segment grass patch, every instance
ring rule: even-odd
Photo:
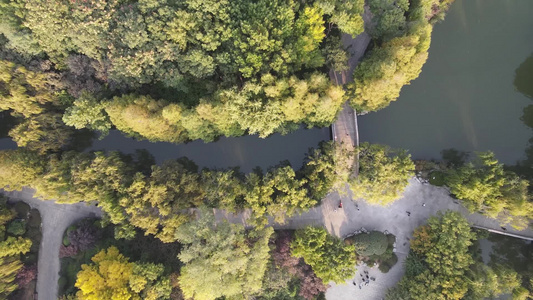
[[[429,174],[429,183],[436,186],[444,186],[445,184],[445,173],[441,171],[434,171]]]

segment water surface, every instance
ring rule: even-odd
[[[409,149],[413,157],[423,159],[440,158],[440,150],[454,148],[465,151],[479,151],[492,150],[502,162],[512,164],[525,157],[524,151],[533,133],[521,120],[524,108],[533,103],[532,99],[527,96],[533,87],[533,62],[529,60],[533,52],[533,0],[457,0],[452,6],[445,20],[435,26],[428,60],[420,76],[409,86],[404,87],[398,100],[383,110],[359,117],[360,140]]]

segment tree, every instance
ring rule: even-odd
[[[355,198],[362,198],[372,204],[387,205],[400,198],[414,171],[414,165],[406,151],[391,149],[390,147],[376,144],[363,143],[357,150],[359,154],[359,173],[357,177],[350,180],[350,186]]]
[[[201,181],[204,185],[203,189],[206,193],[206,198],[210,206],[217,207],[233,212],[243,208],[244,204],[245,187],[242,181],[238,177],[240,174],[233,170],[223,171],[207,170],[203,169],[201,173]]]
[[[0,110],[12,110],[16,116],[21,116],[28,117],[42,113],[45,109],[45,105],[50,104],[57,104],[58,99],[54,94],[51,88],[51,83],[49,79],[45,74],[33,72],[28,70],[24,67],[8,61],[0,60]]]
[[[306,181],[297,179],[293,169],[289,166],[275,168],[268,172],[263,176],[262,174],[252,173],[247,176],[246,181],[247,190],[244,198],[247,206],[251,208],[257,221],[264,223],[267,221],[264,217],[267,215],[274,216],[274,220],[279,223],[284,223],[286,217],[290,217],[300,210],[308,209],[316,205],[317,201],[308,197],[308,193],[304,187]]]
[[[35,265],[24,265],[18,272],[16,276],[17,285],[20,287],[24,287],[25,286],[35,279],[36,279],[37,275],[37,265],[33,264]]]
[[[268,264],[269,252],[268,242],[273,230],[269,227],[251,232],[245,232],[244,226],[222,222],[216,223],[213,214],[203,209],[199,218],[178,228],[176,235],[179,242],[186,245],[178,256],[183,263],[179,283],[185,297],[201,300],[214,299],[221,297],[247,297],[258,293],[261,289],[262,281]]]
[[[469,281],[467,277],[470,267],[474,262],[469,248],[476,237],[475,233],[471,231],[470,226],[466,219],[456,212],[449,211],[445,213],[439,213],[436,217],[432,217],[428,220],[428,224],[420,227],[415,230],[411,244],[411,251],[407,263],[407,274],[393,290],[387,295],[387,299],[462,299],[469,290]],[[421,267],[414,268],[412,264],[417,264]],[[408,271],[414,269],[418,270],[416,272]]]
[[[25,147],[31,150],[35,150],[42,154],[44,154],[50,151],[54,152],[58,151],[69,142],[73,131],[64,124],[61,119],[61,115],[56,113],[43,113],[38,115],[29,117],[12,129],[9,134],[19,147]]]
[[[143,229],[146,234],[153,234],[166,242],[170,242],[175,241],[174,230],[190,218],[184,210],[192,207],[196,207],[202,204],[205,197],[199,174],[188,171],[183,165],[176,161],[167,161],[161,166],[153,166],[150,176],[146,176],[138,172],[133,179],[133,183],[128,188],[127,193],[121,201],[121,205],[129,216],[128,223]]]
[[[311,150],[308,156],[307,161],[304,166],[302,172],[307,180],[307,187],[310,197],[320,202],[330,191],[344,188],[352,172],[353,164],[355,153],[333,142],[325,142],[320,145],[320,150]]]
[[[504,294],[510,294],[521,285],[521,279],[517,272],[510,268],[500,265],[490,267],[478,262],[473,269],[471,276],[473,279],[470,283],[469,291],[465,297],[465,299],[477,299],[496,298]]]
[[[317,276],[325,283],[332,281],[337,283],[341,283],[354,274],[356,261],[355,250],[355,246],[344,244],[342,240],[328,234],[326,230],[322,228],[312,227],[307,228],[296,231],[295,238],[291,245],[292,256],[303,258],[306,263],[310,265]]]
[[[100,131],[104,136],[108,133],[112,125],[105,111],[105,104],[100,102],[92,95],[86,92],[82,92],[80,97],[74,101],[73,105],[65,110],[65,114],[63,116],[63,121],[66,125],[75,127],[77,129],[87,128],[93,130]]]
[[[493,152],[482,152],[477,154],[477,160],[456,168],[451,169],[446,176],[446,183],[450,189],[451,193],[461,200],[466,207],[472,212],[479,211],[493,218],[499,218],[504,223],[510,222],[512,226],[519,228],[523,228],[527,226],[527,216],[533,212],[533,208],[528,191],[528,182],[520,178],[514,173],[509,171],[505,171],[503,165],[499,163]]]
[[[326,61],[326,65],[332,70],[336,72],[340,72],[344,71],[349,70],[349,66],[348,62],[349,58],[349,54],[343,47],[341,39],[338,37],[332,36],[327,38],[326,43],[324,50],[324,54]]]
[[[99,238],[99,234],[96,227],[88,221],[84,221],[78,225],[76,229],[68,232],[67,235],[70,242],[70,246],[75,247],[79,251],[85,251],[93,247]]]
[[[306,264],[302,258],[298,258],[291,255],[291,244],[294,238],[294,234],[289,231],[278,231],[274,242],[275,248],[272,254],[273,264],[267,275],[273,273],[282,278],[284,274],[288,274],[299,279],[299,295],[304,298],[309,300],[313,299],[322,292],[326,292],[327,286],[316,275],[313,271],[310,265]],[[264,286],[272,288],[272,285],[266,285],[270,276],[266,276]],[[285,284],[284,286],[278,288],[278,292],[282,292],[281,290],[287,288]],[[287,278],[287,285],[290,278]]]
[[[422,67],[427,59],[432,27],[430,25],[416,27],[407,35],[394,38],[375,48],[356,68],[353,75],[355,82],[349,86],[351,105],[355,107],[360,111],[373,111],[381,109],[389,105],[390,102],[397,99],[403,86],[408,84],[419,76]]]
[[[32,241],[26,238],[20,237],[7,236],[6,227],[12,229],[16,223],[10,221],[15,217],[16,213],[8,208],[3,200],[0,204],[0,298],[7,299],[9,295],[19,287],[17,283],[17,275],[23,267],[21,260],[21,255],[28,253],[32,245]]]
[[[354,37],[360,34],[364,31],[364,22],[362,15],[364,12],[364,1],[358,0],[350,0],[346,1],[334,0],[321,0],[316,2],[319,7],[323,10],[325,14],[330,16],[330,21],[338,26],[341,31]]]
[[[166,103],[162,101],[157,101],[148,96],[125,95],[121,97],[116,97],[111,101],[106,104],[105,110],[108,115],[111,122],[118,129],[130,135],[138,137],[143,137],[153,141],[168,141],[177,143],[184,141],[184,137],[182,133],[183,129],[174,125],[179,120],[175,120],[171,123],[162,116],[162,109],[165,107]]]
[[[30,151],[22,150],[4,150],[0,152],[0,184],[4,189],[12,191],[22,189],[22,187],[31,185],[44,171],[44,162],[37,154]]]
[[[75,286],[80,289],[76,296],[80,299],[139,299],[142,297],[148,299],[169,299],[171,289],[169,277],[162,276],[164,269],[162,265],[158,265],[147,263],[137,263],[129,262],[129,259],[121,254],[116,247],[112,246],[107,249],[102,250],[94,256],[92,258],[93,263],[89,265],[84,264],[78,274]]]
[[[405,0],[395,1],[385,0],[374,0],[369,2],[369,6],[370,10],[373,14],[373,20],[374,26],[372,26],[371,35],[376,39],[380,41],[385,41],[398,36],[402,36],[407,29],[407,25],[406,14],[409,9],[409,1]]]

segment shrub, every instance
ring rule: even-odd
[[[388,247],[388,243],[387,236],[381,232],[377,231],[371,231],[373,232],[359,234],[353,237],[352,238],[357,250],[355,251],[359,254],[363,256],[380,255],[384,254]]]
[[[382,273],[386,273],[397,263],[398,259],[397,255],[393,253],[392,254],[389,259],[385,260],[381,262],[378,268]]]
[[[8,233],[15,236],[22,236],[26,231],[26,222],[23,220],[14,220],[8,225],[7,230]]]
[[[37,277],[37,266],[35,265],[24,265],[19,271],[16,276],[16,281],[20,288],[21,287],[25,286],[28,284]]]
[[[23,202],[18,202],[14,204],[14,208],[17,214],[17,217],[20,218],[26,218],[30,210],[30,206],[27,204]]]

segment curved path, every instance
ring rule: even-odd
[[[30,189],[24,189],[21,191],[7,192],[0,189],[0,192],[9,197],[9,202],[14,202],[23,201],[39,211],[42,219],[42,238],[38,258],[37,294],[39,300],[56,300],[58,297],[58,283],[60,267],[59,252],[59,248],[61,244],[64,231],[72,224],[79,220],[89,217],[101,217],[102,213],[99,208],[81,203],[75,204],[57,204],[53,201],[44,201],[33,197],[34,192]]]

